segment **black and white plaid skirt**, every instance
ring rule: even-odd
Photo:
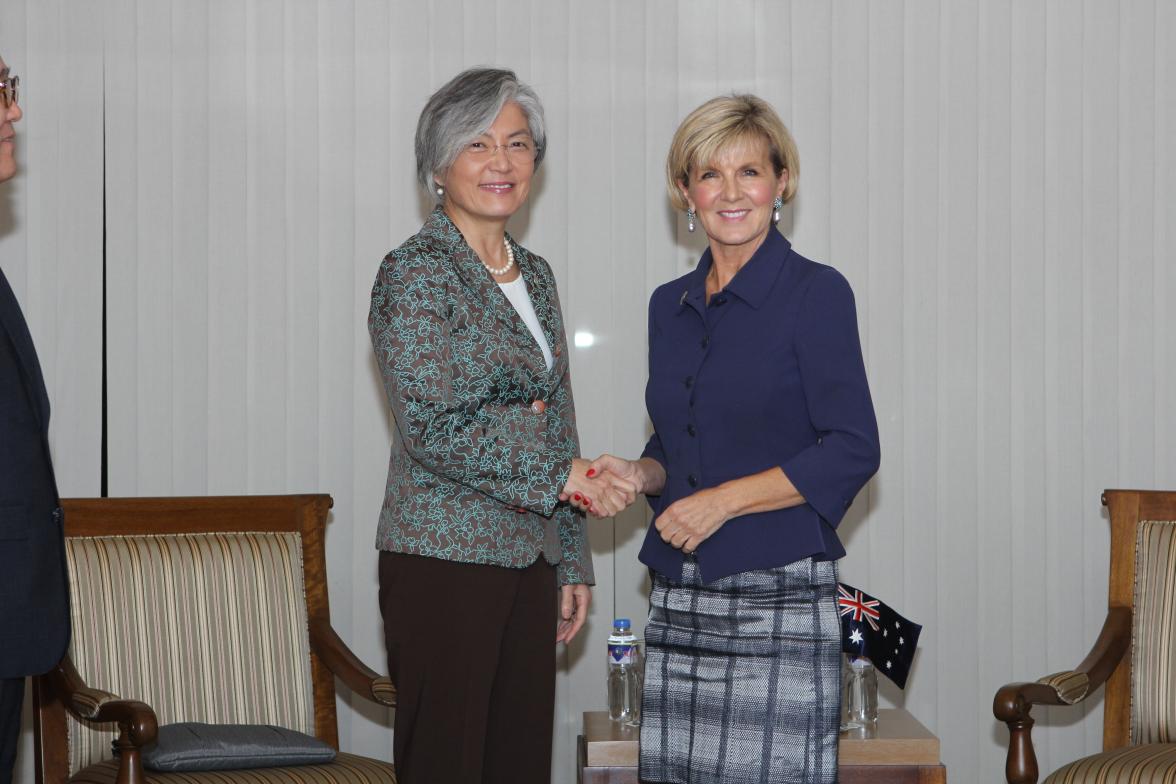
[[[687,558],[680,584],[654,573],[645,635],[646,655],[639,774],[642,782],[665,784],[735,784],[818,783],[836,782],[840,695],[840,624],[836,604],[836,563],[806,559],[776,569],[745,572],[702,585],[695,560]]]

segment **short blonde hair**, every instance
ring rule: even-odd
[[[717,97],[702,104],[686,117],[675,132],[666,161],[667,188],[671,202],[676,209],[684,210],[689,207],[678,185],[688,185],[691,171],[712,161],[722,149],[742,141],[761,139],[767,142],[772,163],[777,177],[786,170],[789,174],[782,198],[785,203],[791,202],[797,190],[799,171],[799,157],[796,145],[789,131],[770,104],[755,95],[743,94]]]

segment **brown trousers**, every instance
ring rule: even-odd
[[[555,640],[558,607],[555,569],[541,557],[525,570],[465,563],[382,551],[379,556],[380,609],[383,617],[390,674],[399,691],[395,719],[394,762],[400,784],[550,784],[556,653]]]

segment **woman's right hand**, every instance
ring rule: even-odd
[[[629,460],[608,454],[603,454],[592,462],[588,472],[588,476],[612,475],[632,484],[637,494],[656,496],[662,493],[666,479],[665,470],[661,463],[650,457],[643,457],[636,460]]]
[[[593,464],[582,458],[574,458],[568,479],[560,495],[560,501],[566,501],[595,517],[601,518],[613,516],[627,507],[635,500],[637,493],[635,485],[630,479],[599,469],[593,469]]]
[[[633,485],[636,493],[645,493],[641,468],[638,461],[629,460],[605,453],[592,461],[587,473],[589,477],[602,476],[610,474]]]

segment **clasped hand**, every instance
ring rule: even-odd
[[[582,477],[586,485],[577,484],[569,495],[560,497],[596,517],[612,516],[632,502],[638,493],[659,494],[665,482],[664,470],[657,463],[645,460],[632,461],[606,454],[588,464],[573,467],[573,477],[577,476],[577,467],[584,470]],[[719,486],[698,491],[671,504],[654,520],[654,526],[661,538],[672,547],[690,554],[734,515],[728,492]],[[569,488],[574,484],[569,478]]]
[[[660,536],[667,544],[688,554],[692,553],[731,517],[722,498],[722,491],[717,488],[707,488],[675,501],[658,516],[654,525]]]
[[[594,517],[601,518],[614,516],[634,502],[637,492],[636,485],[632,480],[624,478],[610,471],[593,468],[593,463],[581,458],[574,458],[571,471],[565,486],[558,498]]]

